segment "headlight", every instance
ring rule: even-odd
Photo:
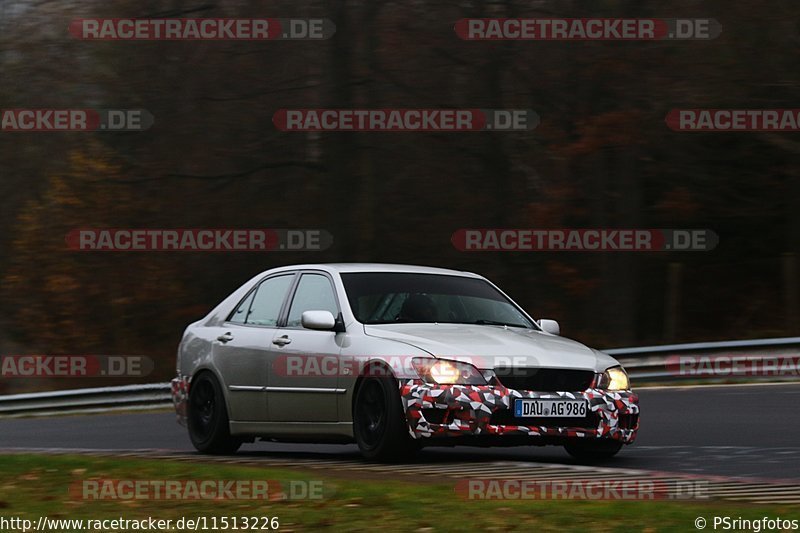
[[[627,374],[622,367],[614,367],[607,370],[602,374],[598,384],[598,388],[613,391],[626,390],[630,389],[630,382]]]
[[[452,360],[421,358],[413,358],[413,365],[418,375],[424,380],[429,383],[448,385],[456,384],[461,385],[484,385],[487,383],[480,371],[473,365],[466,363]]]

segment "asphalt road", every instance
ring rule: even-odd
[[[699,474],[800,480],[800,384],[649,389],[640,391],[641,428],[637,441],[603,466]],[[177,425],[172,413],[135,413],[0,420],[0,448],[73,448],[115,450],[162,450],[194,452],[184,429]],[[570,465],[573,460],[559,447],[473,448],[469,447],[425,448],[416,462],[467,461],[528,461]],[[239,453],[253,456],[286,457],[310,457],[329,460],[358,458],[356,445],[325,445],[256,443],[244,445]]]

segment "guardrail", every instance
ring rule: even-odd
[[[693,343],[643,347],[608,349],[603,351],[619,360],[629,374],[634,385],[658,382],[691,381],[710,383],[754,378],[752,376],[732,375],[699,376],[693,375],[682,375],[673,368],[666,367],[669,356],[718,356],[722,355],[741,358],[756,362],[779,356],[797,355],[800,348],[800,337],[751,340]],[[793,366],[795,377],[774,377],[780,380],[793,380],[800,374],[800,370]]]
[[[603,351],[618,359],[627,370],[635,386],[655,382],[697,381],[710,382],[732,380],[730,376],[698,377],[681,375],[667,368],[667,358],[671,356],[712,355],[728,355],[758,360],[784,355],[796,355],[800,346],[800,337],[755,340],[693,343],[657,346],[610,349]],[[169,383],[148,384],[20,394],[0,396],[0,417],[15,416],[47,415],[55,413],[106,411],[121,409],[145,409],[171,406],[171,389]]]
[[[0,396],[0,416],[11,416],[59,413],[103,411],[118,409],[141,409],[165,407],[172,404],[170,383],[149,384],[109,387],[19,394]]]

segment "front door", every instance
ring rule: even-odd
[[[310,330],[302,327],[301,318],[303,311],[322,310],[331,312],[335,318],[340,314],[331,279],[327,275],[320,273],[302,273],[290,303],[285,327],[279,328],[272,339],[267,391],[270,420],[274,422],[338,422],[338,395],[344,392],[338,389],[338,360],[341,349],[339,344],[345,335],[329,331]]]

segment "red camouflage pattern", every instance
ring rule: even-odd
[[[171,382],[171,391],[173,404],[176,412],[178,423],[185,426],[187,421],[188,408],[189,386],[188,380],[182,377],[176,377]]]
[[[588,389],[582,392],[540,392],[511,390],[501,385],[436,385],[417,379],[400,382],[401,396],[411,435],[414,439],[434,437],[453,437],[463,435],[502,435],[507,434],[550,437],[607,438],[629,444],[634,441],[639,427],[638,416],[633,428],[620,428],[619,419],[620,415],[639,415],[638,396],[630,391],[608,391],[597,389]],[[503,409],[512,410],[514,398],[553,399],[576,399],[585,398],[589,403],[589,409],[597,415],[599,422],[596,427],[556,427],[490,424],[492,414]],[[430,408],[452,410],[453,417],[451,423],[435,424],[426,420],[422,410]]]

